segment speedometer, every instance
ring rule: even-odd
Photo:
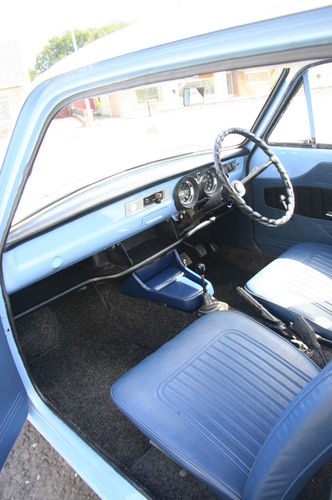
[[[197,181],[194,176],[188,176],[181,179],[176,186],[174,190],[174,198],[176,207],[178,210],[185,209],[193,208],[197,202],[199,195],[199,190]]]
[[[216,191],[217,185],[217,176],[215,170],[209,170],[207,171],[206,171],[203,177],[203,189],[205,194],[209,196],[210,196]]]
[[[192,181],[189,179],[185,179],[179,184],[178,189],[178,197],[181,204],[185,207],[190,207],[194,199],[195,193],[194,187]]]

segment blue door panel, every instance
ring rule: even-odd
[[[2,325],[0,325],[0,468],[2,467],[26,419],[28,410],[28,400],[27,395],[14,363],[5,335]]]
[[[332,188],[332,150],[316,150],[304,148],[282,147],[273,148],[285,167],[291,179],[298,196],[303,193],[296,207],[300,213],[295,213],[290,221],[286,224],[277,228],[270,228],[254,222],[254,231],[255,241],[261,250],[274,255],[278,255],[296,243],[308,241],[328,244],[332,245],[332,219],[325,216],[328,210],[332,210],[332,204],[329,208],[326,203],[326,195]],[[285,212],[267,204],[267,196],[271,188],[278,188],[282,183],[276,168],[271,166],[263,174],[254,180],[252,184],[253,203],[254,209],[271,218],[278,218]],[[265,160],[265,154],[258,152],[253,155],[249,168],[263,164]],[[304,211],[306,190],[315,193],[315,199],[307,198],[307,210]],[[321,217],[306,216],[308,212],[317,214],[321,210]]]

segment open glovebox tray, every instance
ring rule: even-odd
[[[181,260],[177,251],[173,250],[150,264],[132,273],[123,284],[121,290],[124,294],[146,298],[158,302],[186,311],[193,311],[201,306],[203,293],[202,282],[200,276],[185,266]],[[214,291],[212,285],[209,281],[205,280],[208,293],[213,295]]]

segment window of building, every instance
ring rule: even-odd
[[[136,90],[137,101],[139,104],[143,103],[147,101],[155,101],[157,102],[161,100],[161,91],[160,87],[144,87]]]

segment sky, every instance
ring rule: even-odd
[[[36,56],[43,48],[51,37],[57,35],[61,36],[67,29],[84,29],[90,27],[98,27],[116,20],[125,21],[133,21],[142,19],[146,13],[150,13],[155,7],[157,0],[89,0],[56,0],[51,2],[47,0],[10,0],[2,3],[0,21],[0,40],[21,40],[24,59],[29,66],[33,68]],[[167,2],[176,4],[178,0],[167,0]]]
[[[98,27],[116,21],[151,21],[167,19],[171,30],[173,20],[180,20],[184,23],[190,18],[194,16],[198,19],[210,17],[215,22],[235,15],[231,11],[232,3],[221,0],[78,0],[56,0],[52,2],[45,0],[8,0],[1,3],[0,30],[0,40],[20,40],[24,61],[27,68],[33,68],[37,54],[41,51],[51,37],[62,34],[69,29],[84,29],[90,27]],[[308,7],[331,3],[327,1],[315,0],[253,0],[236,0],[233,4],[236,10],[236,17],[240,19],[241,23],[251,19],[254,14],[260,13],[262,9],[282,14],[283,9],[304,10]]]

